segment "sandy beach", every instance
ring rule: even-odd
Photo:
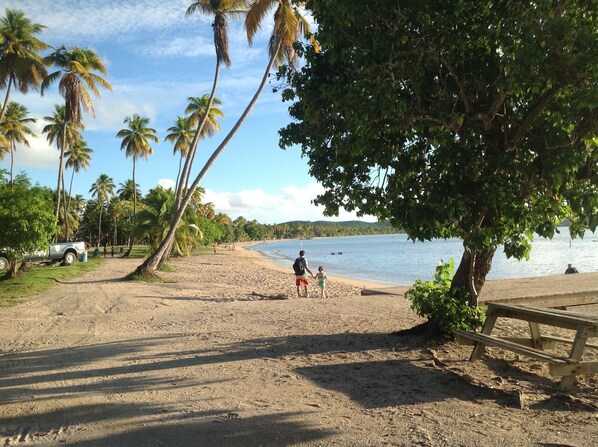
[[[468,363],[471,347],[427,340],[424,336],[396,334],[423,322],[409,309],[409,303],[400,295],[361,296],[361,289],[381,286],[337,278],[330,271],[329,299],[317,299],[313,280],[310,298],[297,299],[292,269],[277,267],[257,253],[239,248],[196,257],[171,260],[175,272],[163,273],[164,283],[127,282],[122,281],[141,261],[120,258],[108,259],[99,269],[5,310],[0,314],[0,438],[4,445],[95,446],[582,446],[598,445],[598,376],[580,377],[571,393],[558,393],[558,380],[551,377],[545,364],[492,348],[480,362]],[[486,293],[507,296],[537,295],[582,290],[598,290],[598,273],[488,282]],[[505,322],[496,329],[509,334],[525,333],[526,326]],[[586,351],[590,358],[598,358],[598,349]]]

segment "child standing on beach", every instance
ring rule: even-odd
[[[324,271],[323,266],[319,266],[318,268],[318,272],[315,276],[318,282],[318,286],[320,289],[320,294],[321,298],[326,298],[326,287],[327,277]]]

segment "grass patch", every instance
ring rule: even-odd
[[[42,265],[35,264],[30,271],[22,273],[18,277],[6,279],[2,276],[0,276],[0,307],[8,307],[21,302],[24,298],[42,293],[55,285],[57,281],[61,281],[68,280],[95,269],[101,264],[102,260],[98,258],[89,258],[87,263],[77,262],[70,266],[60,266],[60,264]],[[3,271],[0,275],[4,275]]]

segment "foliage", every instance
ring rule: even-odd
[[[405,293],[405,298],[411,301],[411,308],[420,316],[428,319],[430,323],[440,334],[451,337],[455,330],[468,330],[481,327],[484,319],[484,311],[480,308],[473,308],[469,306],[466,291],[462,290],[458,293],[451,292],[450,287],[454,271],[454,262],[452,258],[447,264],[441,263],[437,266],[434,279],[426,282],[419,280]]]
[[[318,25],[316,37],[321,46],[320,54],[306,44],[297,47],[307,62],[299,71],[287,70],[282,73],[290,84],[282,96],[293,102],[289,114],[297,120],[280,131],[282,148],[299,145],[310,166],[309,172],[327,189],[316,201],[332,216],[342,207],[389,220],[415,240],[454,237],[464,240],[465,275],[455,275],[461,282],[470,275],[482,285],[496,247],[503,244],[507,255],[520,259],[528,256],[534,233],[551,238],[558,223],[569,217],[572,235],[581,236],[585,227],[595,230],[598,225],[598,155],[596,148],[598,122],[598,35],[595,31],[595,2],[576,0],[565,2],[481,2],[472,7],[471,1],[397,2],[389,0],[345,1],[341,9],[335,0],[307,1]],[[485,263],[478,273],[473,267]]]
[[[33,251],[48,244],[55,231],[55,218],[53,214],[52,197],[50,190],[36,186],[32,187],[26,175],[21,174],[16,176],[12,185],[7,182],[3,178],[0,184],[0,247],[6,249],[11,266],[8,274],[15,275],[17,261],[21,259],[24,252]]]

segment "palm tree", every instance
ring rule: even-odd
[[[42,94],[52,83],[60,78],[58,88],[65,101],[65,121],[77,127],[81,125],[83,110],[95,114],[88,88],[96,97],[100,97],[98,86],[111,90],[111,85],[94,71],[104,75],[107,73],[103,62],[95,52],[89,49],[61,46],[45,58],[46,62],[60,69],[46,76],[41,85]],[[60,156],[57,193],[58,197],[56,211],[57,217],[60,209],[60,191],[63,172],[63,160],[66,147],[62,144]],[[63,142],[68,144],[68,139],[63,135]],[[66,132],[66,125],[63,131]]]
[[[86,170],[90,165],[91,158],[91,153],[93,153],[93,149],[89,148],[87,144],[84,140],[78,140],[70,145],[70,150],[65,152],[66,161],[65,166],[67,168],[72,167],[72,172],[68,195],[67,209],[70,209],[70,204],[72,188],[75,173],[81,172],[81,169]]]
[[[127,128],[120,130],[116,136],[122,138],[121,149],[126,149],[126,157],[132,157],[133,161],[133,171],[132,176],[133,184],[136,185],[135,177],[136,169],[136,160],[140,157],[145,159],[154,152],[149,142],[159,142],[160,140],[156,135],[156,130],[152,128],[148,127],[149,119],[135,114],[124,119],[124,123],[128,125]],[[136,211],[137,199],[136,188],[134,188],[133,201],[134,205],[133,212],[133,225],[131,235],[129,248],[125,256],[129,256],[133,248],[136,217]]]
[[[44,59],[37,53],[50,47],[35,36],[43,31],[44,26],[34,23],[27,19],[22,11],[6,9],[6,16],[0,19],[0,88],[6,88],[7,90],[0,114],[0,123],[4,117],[9,100],[10,92],[13,86],[23,93],[27,93],[30,87],[37,87],[46,75],[46,64]]]
[[[179,205],[177,200],[176,214],[173,218],[172,226],[165,239],[154,253],[153,253],[136,269],[136,273],[143,275],[153,273],[167,252],[172,243],[177,226],[187,205],[191,199],[192,193],[211,166],[236,133],[257,101],[267,82],[271,69],[286,59],[291,67],[295,61],[295,55],[291,45],[302,35],[311,40],[315,51],[319,51],[319,47],[312,35],[308,22],[300,13],[298,9],[292,6],[290,0],[252,0],[243,4],[249,6],[245,22],[248,40],[251,43],[263,20],[272,7],[278,5],[274,15],[274,26],[269,45],[269,52],[270,58],[258,89],[237,122],[211,156],[186,192]],[[201,130],[198,126],[199,131],[195,136],[190,150],[190,154],[187,158],[186,165],[193,156]],[[212,104],[217,77],[215,75],[215,81],[207,108],[208,114]],[[217,62],[219,56],[216,38],[216,29],[217,21],[213,23],[215,39]],[[213,9],[204,8],[199,11],[211,13]],[[199,126],[203,126],[207,118],[206,114]],[[212,3],[210,0],[196,2],[199,3]],[[187,14],[195,11],[189,7]],[[186,180],[181,179],[180,184],[186,184]],[[215,0],[213,3],[219,4],[224,2]]]
[[[182,167],[182,160],[187,157],[189,149],[193,136],[193,131],[192,131],[189,117],[184,117],[178,116],[174,125],[167,129],[168,134],[166,135],[165,140],[173,143],[173,156],[178,152],[180,153],[179,164],[177,176],[175,184],[175,191],[178,186],[180,176]]]
[[[8,143],[11,162],[10,167],[10,184],[13,185],[14,154],[17,142],[29,147],[29,142],[26,136],[34,136],[35,134],[33,130],[26,125],[29,123],[37,122],[35,118],[28,117],[28,109],[24,106],[15,102],[9,102],[5,115],[0,127],[1,132]]]
[[[47,134],[46,138],[51,145],[56,141],[56,145],[61,154],[66,152],[64,148],[69,147],[72,143],[82,139],[80,132],[83,128],[82,124],[73,123],[66,121],[66,107],[63,105],[55,105],[55,109],[53,114],[42,118],[48,123],[41,131]],[[67,211],[66,197],[64,197],[64,215],[68,214]],[[64,182],[64,178],[60,177],[60,184],[63,188]],[[68,221],[66,224],[66,232],[68,235]],[[58,189],[56,194],[60,194],[60,189]],[[63,196],[67,195],[63,190]],[[57,197],[57,203],[60,203],[59,199]]]
[[[190,146],[189,153],[186,159],[177,189],[176,208],[177,210],[181,200],[181,196],[184,186],[188,184],[188,180],[197,147],[199,140],[203,133],[203,128],[208,118],[211,107],[214,99],[219,77],[220,66],[223,62],[226,67],[230,67],[231,63],[229,52],[228,36],[227,31],[229,18],[241,18],[246,14],[248,0],[196,0],[187,8],[186,15],[192,15],[195,11],[215,17],[212,24],[216,59],[216,63],[212,88],[206,108],[203,117],[198,121],[197,128]]]
[[[133,200],[135,195],[140,196],[140,189],[138,184],[134,184],[132,179],[128,179],[124,182],[119,184],[119,188],[117,191],[118,196],[120,200]]]
[[[97,197],[98,207],[99,207],[98,240],[97,247],[100,248],[101,238],[101,229],[102,211],[105,205],[107,205],[110,199],[114,194],[115,185],[112,178],[105,174],[101,174],[98,178],[92,185],[89,191],[92,195],[92,197]]]

